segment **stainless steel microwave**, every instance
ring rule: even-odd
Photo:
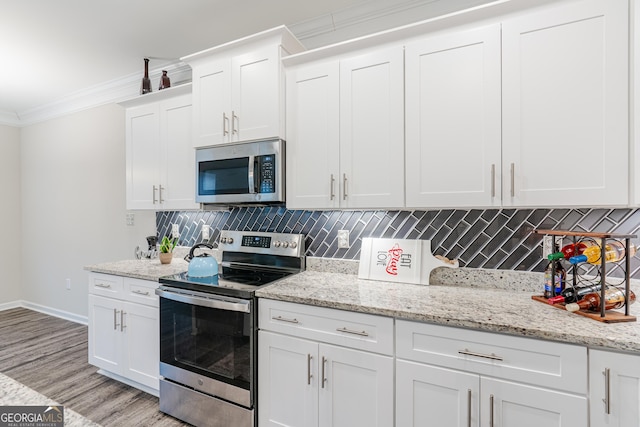
[[[264,140],[225,144],[203,148],[196,149],[196,202],[207,204],[279,203],[285,201],[285,145],[283,140],[279,139]]]

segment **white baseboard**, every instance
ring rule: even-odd
[[[159,398],[159,389],[155,389],[148,386],[129,379],[125,377],[119,375],[103,369],[98,369],[97,373],[131,386]]]
[[[57,309],[22,300],[1,304],[0,305],[0,311],[21,307],[36,311],[56,317],[85,325],[88,325],[88,317],[79,315],[62,310]]]

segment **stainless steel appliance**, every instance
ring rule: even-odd
[[[285,201],[285,145],[282,139],[266,140],[226,144],[196,149],[196,202],[208,204],[276,203]]]
[[[160,297],[160,410],[168,414],[197,426],[244,427],[257,425],[257,306],[255,291],[262,286],[305,269],[304,236],[297,234],[231,231],[223,230],[220,235],[221,269],[218,277],[190,277],[185,273],[161,278],[159,287],[156,292]]]

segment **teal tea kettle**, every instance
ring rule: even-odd
[[[199,255],[195,256],[194,253],[197,248],[204,248],[213,249],[213,246],[207,243],[200,243],[193,246],[188,254],[184,259],[189,262],[188,269],[188,277],[207,277],[218,276],[218,262],[214,257],[207,253],[203,253]]]

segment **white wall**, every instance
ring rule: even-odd
[[[2,277],[0,281],[0,308],[5,307],[10,303],[17,304],[21,297],[20,274],[20,216],[21,212],[20,205],[20,132],[18,128],[0,125],[0,225],[2,225],[2,244],[0,244],[0,270]]]
[[[22,298],[29,304],[33,304],[76,316],[87,316],[88,272],[82,268],[86,265],[133,258],[135,246],[146,244],[144,236],[155,234],[155,212],[135,212],[135,226],[126,226],[125,191],[125,176],[124,109],[118,105],[110,104],[23,128],[21,132],[22,229]],[[65,290],[66,279],[71,279],[71,290]]]

